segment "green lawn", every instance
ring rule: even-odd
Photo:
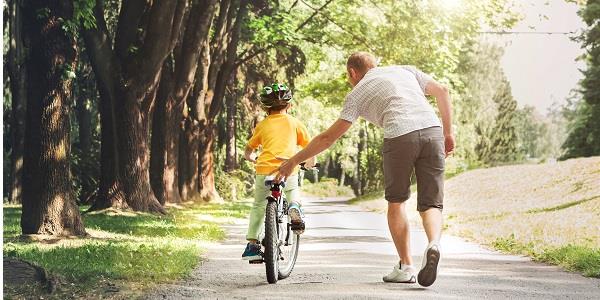
[[[115,281],[127,285],[143,286],[151,283],[164,282],[181,278],[187,276],[200,262],[203,242],[217,241],[223,238],[225,233],[219,224],[225,223],[237,218],[245,217],[250,207],[247,201],[221,204],[192,204],[179,207],[169,207],[167,216],[160,216],[142,213],[109,211],[82,215],[89,237],[38,242],[27,241],[20,238],[20,221],[21,207],[4,205],[4,257],[16,257],[32,262],[43,267],[74,285],[86,287],[92,290],[98,287],[98,283],[104,281]]]

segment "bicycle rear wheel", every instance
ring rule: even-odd
[[[291,273],[295,265],[298,253],[300,238],[299,234],[294,234],[290,229],[288,234],[292,234],[289,245],[285,245],[285,241],[288,230],[287,225],[289,223],[282,223],[282,226],[280,226],[280,240],[282,244],[279,249],[281,250],[280,257],[278,273],[278,279],[284,279],[288,277]]]
[[[266,268],[267,281],[271,284],[276,283],[278,279],[279,261],[279,245],[277,217],[277,201],[268,201],[266,208],[265,223],[265,230],[264,245],[265,249],[264,256],[264,261]]]

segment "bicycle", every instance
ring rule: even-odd
[[[267,280],[270,284],[274,284],[279,280],[289,277],[295,265],[298,254],[300,239],[300,234],[295,232],[304,231],[304,223],[300,224],[292,224],[291,220],[288,214],[288,204],[283,190],[285,186],[285,182],[274,182],[274,176],[270,176],[265,179],[265,185],[270,187],[271,194],[266,197],[267,203],[265,215],[265,235],[261,244],[264,246],[263,259],[259,260],[250,261],[250,263],[255,264],[265,263]],[[300,166],[302,170],[308,171],[303,162]],[[313,167],[317,168],[318,164]]]

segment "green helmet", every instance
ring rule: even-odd
[[[260,95],[260,100],[263,107],[268,108],[288,104],[292,99],[292,91],[285,84],[279,83],[273,83],[272,85],[264,87]]]

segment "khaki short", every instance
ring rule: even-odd
[[[410,196],[411,176],[414,170],[417,181],[417,211],[424,211],[430,208],[443,209],[443,196],[445,156],[444,139],[441,127],[432,127],[418,130],[401,136],[384,140],[383,149],[383,156],[385,187],[385,197],[387,201],[399,203],[408,200]]]

